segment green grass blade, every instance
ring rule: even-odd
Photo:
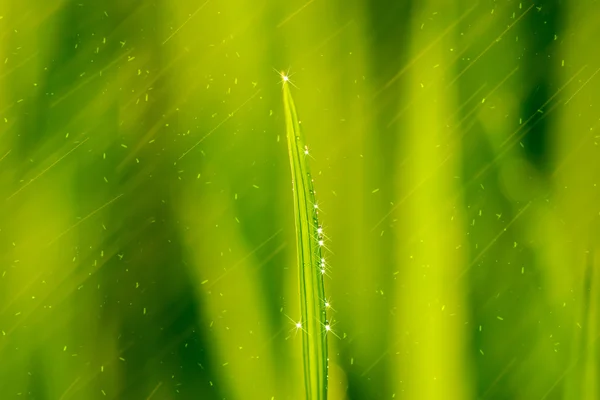
[[[326,317],[326,310],[324,293],[322,255],[318,218],[318,212],[314,196],[313,183],[308,167],[306,149],[301,131],[295,106],[291,95],[289,82],[283,81],[283,96],[287,138],[292,177],[297,245],[302,323],[303,355],[306,398],[310,400],[325,400],[327,396],[327,375],[328,367],[327,344],[327,331],[329,327]]]

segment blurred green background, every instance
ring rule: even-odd
[[[292,196],[278,71],[290,71],[296,104],[308,143],[327,248],[326,294],[331,304],[330,399],[599,399],[600,209],[600,2],[589,0],[480,0],[226,0],[0,0],[0,399],[304,399],[300,337],[294,326],[300,315]]]

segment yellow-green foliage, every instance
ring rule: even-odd
[[[599,400],[600,210],[600,53],[598,49],[599,1],[521,0],[0,0],[0,399],[113,400],[122,399],[285,400],[335,400],[390,399],[399,400]],[[283,97],[273,68],[290,67],[296,87],[284,80]],[[332,267],[325,276],[328,303],[325,316],[320,250]],[[317,189],[322,240],[318,231],[308,161]],[[300,126],[311,147],[306,156]],[[295,115],[291,91],[302,118]]]

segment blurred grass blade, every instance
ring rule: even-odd
[[[283,87],[284,108],[286,123],[286,132],[293,184],[293,191],[297,245],[302,322],[303,354],[306,398],[312,400],[323,400],[327,398],[327,365],[328,361],[326,332],[329,327],[326,317],[323,277],[323,270],[318,217],[318,211],[314,197],[312,179],[308,169],[306,149],[298,120],[297,114],[290,90],[290,84],[284,76]]]

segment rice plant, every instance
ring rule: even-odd
[[[299,285],[302,321],[298,325],[302,331],[303,355],[306,398],[312,400],[322,400],[327,398],[327,371],[328,367],[327,344],[327,332],[331,329],[326,317],[326,303],[324,292],[323,276],[325,271],[325,263],[322,253],[323,242],[321,229],[318,220],[318,207],[315,199],[312,179],[307,162],[308,151],[301,131],[297,113],[291,93],[289,78],[283,74],[283,96],[287,139],[292,178],[299,275]]]

